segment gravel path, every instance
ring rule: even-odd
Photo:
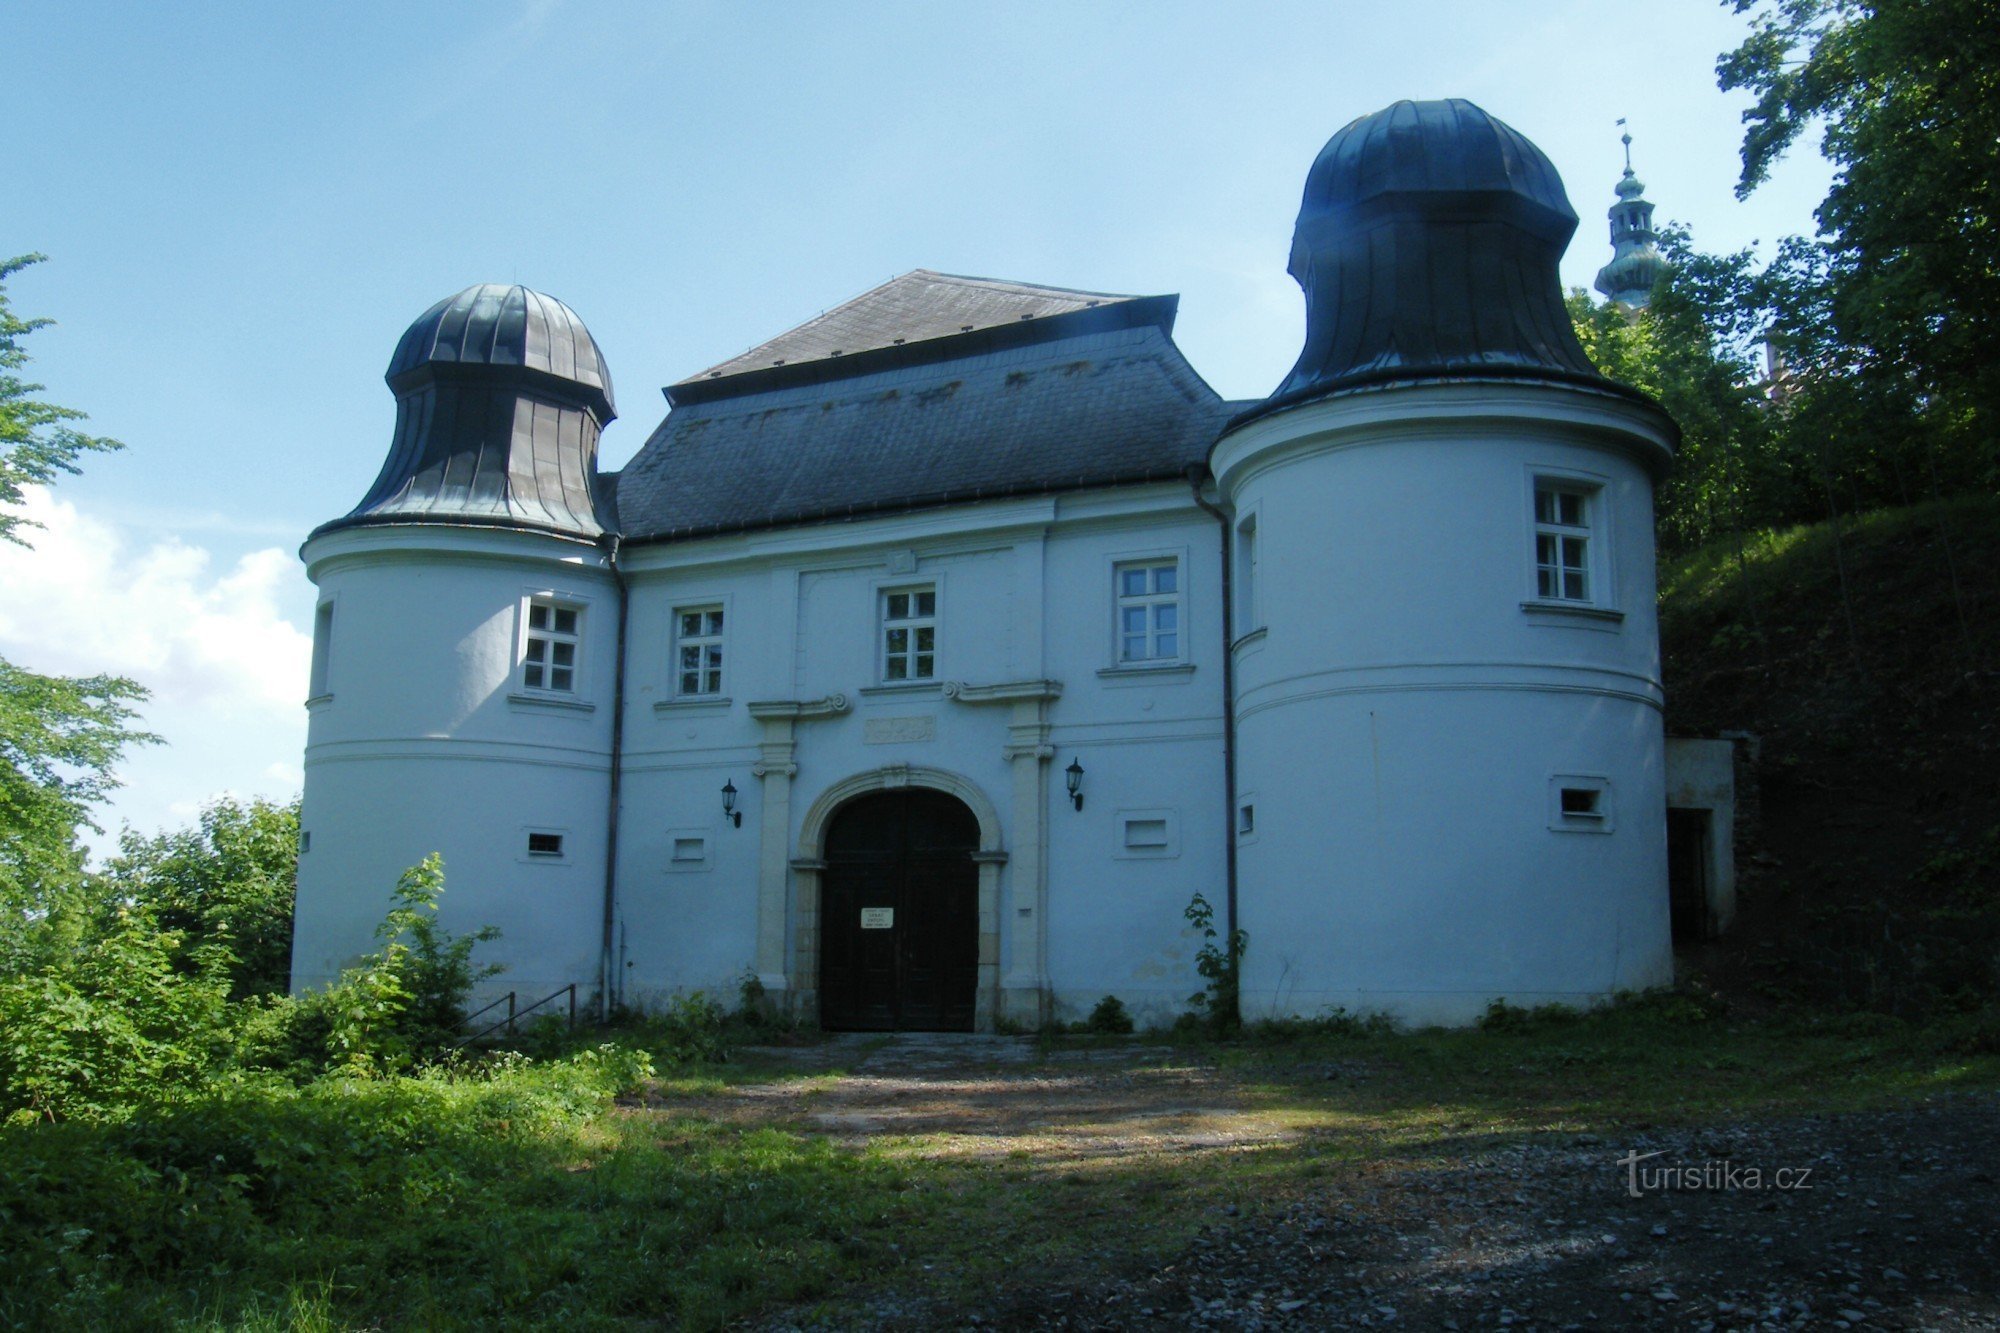
[[[1337,1163],[1260,1207],[1219,1206],[1186,1249],[1146,1272],[1089,1271],[1054,1276],[1001,1293],[979,1310],[935,1309],[890,1291],[841,1327],[1057,1329],[1438,1329],[1743,1328],[2000,1329],[2000,1134],[2000,1097],[1950,1093],[1902,1109],[1635,1132],[1621,1137],[1538,1134],[1496,1145],[1492,1136],[1444,1137],[1418,1150]],[[1310,1133],[1273,1121],[1232,1075],[1131,1048],[1044,1058],[1024,1039],[903,1037],[884,1043],[840,1043],[791,1056],[803,1069],[846,1067],[848,1074],[734,1088],[708,1109],[750,1121],[781,1122],[857,1143],[881,1134],[934,1136],[926,1150],[947,1158],[1031,1154],[1039,1162],[1265,1147]],[[1366,1079],[1359,1067],[1331,1070],[1332,1077]]]

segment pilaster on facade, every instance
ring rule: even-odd
[[[812,701],[785,700],[759,701],[748,703],[747,710],[762,728],[758,757],[750,771],[761,782],[756,975],[768,994],[781,995],[791,990],[786,968],[788,875],[790,868],[791,786],[796,773],[796,723],[845,714],[850,704],[845,695],[837,693]]]
[[[1050,1016],[1050,987],[1047,973],[1048,835],[1044,816],[1048,803],[1048,764],[1056,754],[1050,739],[1049,707],[1063,692],[1060,681],[1041,679],[985,685],[946,682],[944,696],[968,705],[1006,705],[1011,708],[1007,740],[1002,752],[1011,768],[1012,897],[1010,965],[1001,986],[1000,1005],[1003,1017],[1012,1023],[1040,1027]]]

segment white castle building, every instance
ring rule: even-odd
[[[1172,342],[1176,298],[1119,296],[914,271],[666,390],[671,411],[626,469],[597,470],[597,436],[615,409],[604,357],[570,308],[521,287],[475,286],[430,308],[404,335],[387,373],[399,412],[387,463],[358,507],[313,532],[302,552],[318,594],[293,986],[321,986],[367,948],[399,871],[435,850],[446,859],[446,924],[502,931],[483,951],[524,998],[577,982],[585,995],[638,1006],[689,989],[732,998],[746,973],[792,1012],[832,1027],[974,1029],[1075,1018],[1114,994],[1144,1021],[1170,1018],[1200,985],[1184,909],[1198,892],[1248,934],[1241,993],[1246,1014],[1383,1011],[1414,1021],[1465,1022],[1494,1000],[1580,1003],[1671,979],[1667,791],[1654,577],[1652,487],[1671,462],[1676,429],[1654,404],[1593,370],[1564,313],[1556,265],[1577,222],[1552,164],[1528,140],[1467,102],[1400,103],[1338,132],[1311,167],[1289,266],[1308,299],[1307,343],[1295,369],[1266,400],[1221,401]]]

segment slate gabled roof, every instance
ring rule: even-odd
[[[919,268],[891,280],[737,356],[688,377],[683,384],[725,377],[778,365],[792,365],[894,345],[914,343],[1021,321],[1140,299],[1135,297],[947,274]]]
[[[998,497],[1180,478],[1203,461],[1230,410],[1185,361],[1170,337],[1176,297],[1114,298],[992,282],[986,288],[1000,293],[1044,293],[1054,312],[939,337],[913,338],[836,358],[695,377],[667,389],[672,411],[618,478],[617,508],[626,540],[660,540],[914,509]],[[901,278],[869,295],[889,297],[885,308],[870,307],[867,296],[840,308],[849,327],[889,327],[880,317],[902,307],[912,288]],[[943,307],[910,312],[912,332],[957,317],[959,292],[947,286]]]

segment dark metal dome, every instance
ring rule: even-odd
[[[600,431],[615,416],[608,368],[583,322],[562,302],[520,286],[481,283],[433,305],[402,335],[385,378],[398,400],[393,445],[375,482],[355,510],[319,529],[388,524],[450,524],[518,528],[595,539],[611,526],[600,516],[596,459]]]
[[[581,319],[563,302],[519,285],[477,284],[438,302],[412,323],[400,340],[385,377],[394,389],[400,379],[427,368],[517,368],[550,376],[595,403],[601,424],[615,418],[611,379],[603,357]]]
[[[1350,387],[1395,380],[1491,375],[1547,377],[1605,385],[1575,337],[1562,297],[1557,263],[1578,222],[1553,164],[1531,141],[1469,101],[1403,101],[1351,123],[1331,138],[1309,171],[1288,268],[1307,295],[1307,337],[1299,362],[1273,395],[1246,417]]]

